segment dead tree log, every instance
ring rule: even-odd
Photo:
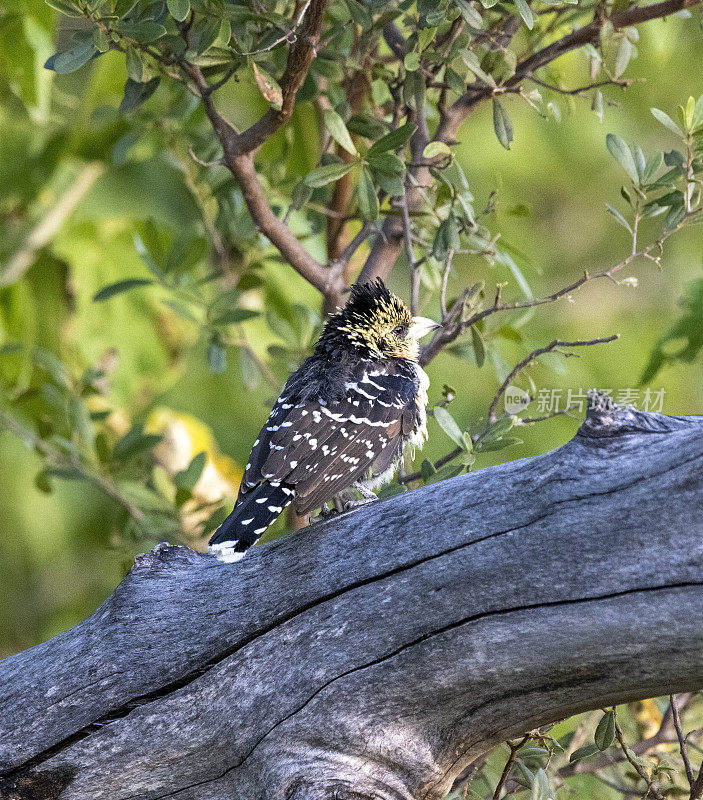
[[[60,636],[0,663],[0,796],[59,800],[438,800],[473,758],[505,738],[585,709],[703,687],[703,420],[616,409],[591,412],[572,442],[545,455],[509,463],[413,491],[256,549],[239,565],[226,565],[182,547],[161,546],[139,560],[115,592],[90,618]]]

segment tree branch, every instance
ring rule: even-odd
[[[615,30],[668,16],[699,4],[702,0],[666,0],[646,7],[635,7],[609,17],[597,18],[587,25],[554,42],[533,54],[517,65],[515,73],[499,87],[499,91],[505,91],[518,86],[524,79],[561,56],[584,45],[597,43],[603,25],[608,18]],[[455,140],[459,127],[468,114],[481,102],[493,96],[495,89],[483,83],[469,85],[466,93],[452,104],[445,114],[439,125],[434,138],[439,141],[450,143]]]
[[[495,411],[501,398],[514,378],[529,366],[537,358],[541,355],[551,352],[560,347],[569,348],[585,346],[592,346],[598,344],[611,342],[619,338],[619,334],[614,334],[605,338],[598,338],[586,341],[582,340],[569,342],[557,340],[553,340],[549,345],[534,350],[514,367],[501,385],[498,391],[494,397],[489,407],[488,414],[488,422],[495,422],[497,418]]]
[[[569,714],[644,697],[700,689],[703,685],[703,587],[696,545],[703,533],[703,421],[612,408],[594,409],[572,442],[546,455],[494,467],[391,498],[253,550],[234,568],[184,548],[162,545],[138,559],[127,578],[91,618],[49,642],[0,662],[0,794],[25,800],[124,800],[128,798],[266,800],[440,800],[469,763],[496,744]]]
[[[589,281],[605,279],[614,280],[613,276],[639,258],[645,258],[659,264],[660,258],[652,255],[652,251],[663,248],[664,242],[685,225],[691,219],[700,215],[701,208],[690,213],[675,227],[666,231],[655,241],[643,248],[632,252],[617,264],[606,270],[591,274],[586,270],[579,279],[547,296],[509,303],[501,303],[501,294],[499,289],[492,305],[474,313],[468,317],[464,317],[464,306],[467,296],[467,292],[462,293],[442,321],[442,328],[438,329],[429,343],[421,351],[420,362],[423,367],[429,364],[445,346],[456,340],[461,333],[485,318],[500,312],[536,307],[554,302],[571,295]]]
[[[647,788],[647,796],[651,796],[658,800],[665,800],[663,795],[645,769],[633,756],[629,747],[624,740],[623,734],[617,719],[617,712],[614,705],[612,709],[615,721],[615,735],[625,757],[633,768],[646,784]]]
[[[240,134],[219,112],[213,101],[214,86],[208,85],[200,67],[184,62],[180,65],[193,83],[223,151],[222,163],[230,170],[240,186],[245,201],[256,226],[272,243],[295,270],[324,295],[338,295],[341,290],[341,277],[327,269],[311,255],[283,221],[272,212],[254,165],[254,151],[290,117],[294,107],[296,94],[306,76],[318,45],[326,0],[311,0],[300,15],[296,24],[299,31],[288,52],[287,65],[281,80],[282,104],[280,110],[270,108],[257,123]]]

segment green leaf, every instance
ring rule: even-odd
[[[432,141],[423,149],[423,157],[429,160],[441,155],[444,156],[451,156],[451,151],[449,147],[446,143],[439,141]]]
[[[405,188],[404,183],[400,176],[389,174],[375,169],[374,174],[375,180],[379,187],[390,197],[402,197],[405,192]]]
[[[426,481],[430,479],[437,471],[432,463],[427,460],[423,460],[420,468],[420,472],[423,480]]]
[[[482,367],[485,361],[485,346],[481,335],[475,325],[471,327],[472,342],[476,360],[476,364],[478,368]]]
[[[481,438],[482,443],[499,439],[513,428],[515,422],[515,418],[509,415],[500,418],[495,422],[491,424]]]
[[[511,446],[523,444],[523,441],[517,437],[508,436],[510,437],[503,437],[494,441],[486,441],[482,442],[480,448],[481,452],[492,452],[501,450]]]
[[[413,72],[419,69],[420,63],[420,57],[418,53],[413,50],[405,55],[404,60],[404,65],[405,69],[409,72]]]
[[[438,470],[428,479],[424,482],[427,484],[443,481],[455,477],[464,471],[466,465],[460,464],[446,464]],[[463,454],[469,456],[472,454]]]
[[[299,210],[307,203],[311,196],[314,189],[302,179],[293,188],[291,196],[291,205],[295,210]]]
[[[642,182],[647,185],[662,165],[663,163],[663,154],[661,151],[657,151],[650,156],[647,160],[642,178]]]
[[[399,176],[403,174],[405,167],[403,161],[394,153],[386,152],[374,153],[368,155],[368,162],[374,169],[387,175],[395,176]]]
[[[597,115],[601,123],[603,121],[604,111],[604,104],[603,95],[600,89],[596,89],[593,95],[591,106],[591,110]]]
[[[614,216],[617,221],[631,234],[633,233],[631,228],[629,224],[625,218],[617,210],[607,203],[606,204],[606,208],[609,213]]]
[[[515,0],[515,5],[520,15],[528,28],[528,29],[532,30],[534,26],[534,20],[532,12],[526,0]]]
[[[115,458],[127,458],[132,457],[145,451],[151,449],[160,443],[162,436],[154,434],[143,434],[143,425],[136,423],[115,445],[113,451]]]
[[[358,155],[358,152],[343,120],[333,109],[326,109],[323,114],[326,127],[332,137],[344,150],[353,155]]]
[[[111,298],[117,295],[139,287],[151,285],[155,282],[150,279],[136,278],[129,278],[114,283],[101,288],[93,297],[93,301],[100,302]]]
[[[124,95],[119,108],[120,113],[125,113],[133,110],[150,98],[158,88],[161,78],[157,76],[145,83],[136,82],[129,77],[125,84]]]
[[[80,9],[72,3],[68,2],[65,0],[45,0],[47,5],[65,15],[73,17],[83,17],[84,15]]]
[[[417,126],[409,122],[382,137],[369,148],[368,155],[377,153],[397,150],[409,140],[417,128]]]
[[[190,0],[167,0],[167,7],[170,14],[177,20],[181,22],[184,21],[190,12]]]
[[[369,10],[365,5],[357,0],[346,0],[346,4],[351,16],[355,23],[359,24],[363,30],[368,30],[373,24],[373,19]]]
[[[79,41],[74,47],[67,51],[61,52],[48,59],[44,66],[47,69],[53,70],[58,74],[68,74],[77,70],[85,64],[93,55],[95,52],[92,39]]]
[[[261,374],[259,364],[252,352],[247,347],[239,347],[239,358],[243,384],[250,391],[255,390],[259,384],[261,379]]]
[[[129,47],[126,51],[125,58],[126,67],[129,78],[136,82],[141,83],[147,82],[150,78],[150,72],[146,67],[137,49],[133,47]]]
[[[599,722],[595,732],[594,739],[596,745],[600,751],[606,751],[612,744],[615,737],[615,716],[613,710],[611,709],[604,714]]]
[[[400,484],[389,484],[382,487],[377,494],[378,499],[386,499],[407,491],[408,490],[407,486]]]
[[[305,177],[304,181],[309,187],[318,188],[338,180],[349,172],[355,164],[343,162],[330,164],[319,167],[313,170]]]
[[[642,150],[640,146],[636,144],[631,144],[630,147],[631,152],[636,169],[639,183],[641,185],[646,168],[646,161]]]
[[[207,456],[205,452],[199,452],[191,461],[187,468],[177,473],[174,477],[174,484],[177,489],[182,489],[190,491],[191,493],[201,476],[206,464]]]
[[[93,31],[93,45],[98,52],[103,53],[107,52],[110,47],[110,42],[105,31],[99,28],[95,28]]]
[[[633,53],[633,45],[627,37],[623,37],[620,41],[617,52],[614,65],[614,77],[619,78],[624,72],[630,60]]]
[[[496,135],[500,143],[505,149],[510,150],[510,144],[513,140],[513,128],[509,117],[502,104],[497,99],[493,99],[493,124]]]
[[[372,176],[368,168],[363,167],[360,172],[357,190],[358,194],[359,209],[364,220],[372,222],[378,218],[379,212],[379,203],[377,193]]]
[[[355,114],[350,117],[346,124],[347,129],[352,133],[362,136],[368,139],[375,139],[384,135],[387,129],[382,122],[369,114]]]
[[[53,489],[51,484],[50,477],[46,470],[42,470],[36,474],[34,481],[35,487],[45,494],[51,494]]]
[[[631,150],[623,139],[615,134],[609,133],[606,137],[606,145],[611,154],[620,164],[634,183],[639,186],[639,177],[633,156]]]
[[[473,52],[465,48],[459,49],[459,55],[469,69],[476,77],[493,87],[496,87],[496,82],[492,75],[485,72],[482,68],[477,55]]]
[[[653,107],[649,109],[655,118],[672,132],[681,138],[684,136],[683,132],[676,123],[672,120],[670,116],[660,109]]]
[[[549,755],[549,751],[545,748],[539,747],[525,747],[519,750],[519,757],[524,759],[528,759],[541,758]]]
[[[207,358],[210,369],[213,373],[221,373],[225,371],[227,367],[227,355],[224,343],[219,333],[215,333],[210,339],[207,350]]]
[[[464,450],[468,449],[466,443],[463,433],[449,412],[441,406],[436,406],[433,411],[435,419],[441,428],[450,439],[458,446]]]
[[[483,29],[483,20],[479,12],[466,0],[455,0],[456,3],[463,17],[467,24],[476,29]]]
[[[599,748],[593,743],[589,743],[579,748],[572,753],[569,760],[570,763],[591,758],[600,753]]]
[[[451,91],[458,95],[462,95],[466,89],[466,83],[462,77],[454,70],[449,67],[447,67],[445,71],[445,79]]]
[[[221,325],[237,324],[254,318],[260,316],[260,312],[248,309],[236,308],[226,311],[212,320],[212,324]]]
[[[218,37],[220,32],[221,20],[212,16],[211,18],[201,18],[191,29],[189,36],[190,46],[197,56],[201,56],[209,50],[214,44]],[[256,72],[256,65],[254,64],[254,68]]]
[[[128,22],[124,21],[119,24],[118,31],[125,36],[144,44],[153,42],[166,35],[167,32],[165,27],[154,20],[149,19],[145,19],[137,22]]]
[[[703,126],[703,95],[698,97],[695,103],[691,127],[693,131],[697,130],[699,127]]]
[[[547,776],[543,768],[540,767],[535,773],[531,793],[530,800],[551,800],[553,797],[553,793]]]
[[[521,759],[517,758],[515,761],[515,765],[517,769],[516,781],[527,788],[531,788],[534,783],[534,776]]]
[[[684,114],[685,124],[686,129],[690,131],[693,129],[693,118],[695,110],[695,101],[693,96],[689,96],[685,110]]]

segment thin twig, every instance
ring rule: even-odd
[[[291,42],[295,41],[294,36],[296,31],[300,25],[312,1],[313,0],[307,0],[300,12],[297,19],[292,28],[272,43],[266,47],[258,50],[247,52],[239,52],[233,48],[234,52],[243,56],[249,56],[269,51],[278,45],[285,41]]]
[[[519,742],[515,743],[507,742],[510,750],[507,760],[493,795],[493,800],[499,800],[503,788],[514,763],[519,749],[529,740],[529,734],[526,734]]]
[[[564,95],[579,95],[593,89],[605,86],[612,85],[618,86],[622,88],[628,88],[634,81],[634,79],[609,79],[593,83],[572,89],[565,89],[545,82],[537,78],[533,75],[530,75],[525,78],[536,84],[554,92]]]
[[[503,382],[493,399],[489,407],[488,414],[488,418],[489,422],[495,422],[497,418],[495,411],[500,400],[514,378],[525,369],[539,356],[553,351],[560,347],[565,348],[591,346],[599,344],[611,342],[619,338],[619,334],[614,334],[608,337],[589,340],[580,340],[569,342],[557,340],[553,340],[549,345],[534,350],[516,365]],[[564,353],[565,357],[573,354]]]
[[[36,253],[50,242],[73,212],[81,200],[104,171],[105,167],[102,163],[92,162],[82,168],[73,182],[50,210],[40,220],[34,229],[30,232],[21,248],[10,259],[0,275],[0,286],[6,286],[18,280],[34,263]]]
[[[664,800],[664,796],[655,784],[643,766],[637,762],[632,755],[629,747],[624,740],[623,734],[618,722],[616,709],[614,706],[612,710],[614,718],[615,728],[615,734],[624,755],[627,760],[637,773],[645,782],[647,786],[647,795],[652,795],[657,800]]]
[[[351,259],[356,251],[367,238],[377,232],[377,228],[375,223],[365,223],[340,254],[334,261],[330,263],[330,269],[337,265],[345,266]]]
[[[419,297],[419,273],[415,261],[412,242],[412,230],[408,207],[407,193],[400,198],[399,203],[402,214],[402,220],[403,236],[410,274],[410,311],[413,316],[418,313]]]
[[[688,755],[685,738],[682,729],[679,711],[677,707],[675,695],[670,695],[670,703],[672,711],[674,728],[676,732],[682,759],[684,764],[685,772],[689,785],[692,788],[695,782],[695,778]]]
[[[65,454],[45,441],[6,412],[0,410],[0,429],[5,428],[12,433],[26,445],[44,456],[51,467],[72,469],[79,473],[82,478],[96,485],[125,508],[131,517],[137,521],[143,521],[144,517],[143,512],[122,494],[113,483],[111,479],[93,472],[88,469],[77,459]]]
[[[555,411],[541,416],[531,417],[517,417],[516,425],[522,425],[526,426],[535,424],[555,417],[564,415],[569,417],[573,416],[571,412],[578,406],[573,404],[564,409]]]
[[[699,215],[702,210],[698,209],[686,215],[677,226],[664,232],[658,239],[642,249],[632,252],[617,264],[607,270],[592,274],[586,270],[579,279],[547,296],[511,303],[501,303],[499,294],[496,302],[487,308],[478,311],[459,323],[446,324],[435,333],[431,341],[422,351],[420,360],[421,366],[426,366],[444,347],[452,342],[464,331],[483,319],[493,314],[506,311],[531,308],[551,303],[571,295],[588,282],[596,280],[607,279],[615,282],[614,275],[640,257],[660,264],[660,256],[653,256],[651,252],[657,249],[661,250],[665,241],[684,226],[689,220]],[[452,308],[447,316],[452,317]]]

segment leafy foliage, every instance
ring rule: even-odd
[[[230,507],[254,432],[291,369],[307,356],[326,315],[378,253],[398,245],[382,274],[424,314],[444,318],[445,328],[424,352],[432,373],[433,418],[428,450],[384,496],[558,443],[568,428],[536,440],[528,410],[538,391],[532,374],[550,382],[562,367],[558,351],[529,358],[513,378],[528,400],[518,412],[487,411],[517,362],[559,334],[564,316],[540,314],[539,305],[577,299],[576,270],[593,259],[594,249],[568,262],[573,239],[607,241],[607,266],[596,277],[618,278],[620,269],[661,260],[664,240],[698,220],[703,102],[690,99],[676,112],[654,98],[665,109],[633,115],[641,144],[626,142],[614,100],[642,62],[652,74],[655,65],[635,23],[618,24],[623,4],[605,4],[599,30],[566,66],[550,60],[528,69],[552,45],[595,20],[591,3],[329,0],[320,16],[319,40],[298,84],[291,80],[290,56],[312,36],[317,3],[174,0],[54,0],[37,2],[9,4],[0,13],[0,285],[0,423],[28,446],[37,492],[28,504],[27,528],[36,528],[33,507],[43,502],[49,531],[62,504],[78,507],[75,552],[93,536],[93,551],[109,543],[129,567],[132,554],[163,538],[199,547]],[[598,204],[608,198],[607,216],[585,199],[585,180],[574,190],[571,223],[563,227],[558,211],[532,213],[542,196],[557,196],[557,169],[545,143],[563,136],[571,114],[590,109],[594,124],[608,120],[596,151],[579,132],[563,148],[605,170],[609,151],[625,182],[619,196],[609,174],[590,176]],[[642,379],[650,382],[664,365],[692,362],[699,355],[703,288],[692,282],[681,318],[659,339]],[[527,744],[516,754],[512,792],[549,798],[560,785],[552,762],[567,759],[550,740]],[[243,134],[265,132],[240,158],[251,160],[256,183],[244,187],[207,112],[208,101]],[[573,764],[591,763],[614,746],[610,721],[570,755]],[[587,366],[568,365],[585,386],[596,374],[615,381],[607,360],[583,359]],[[324,279],[315,289],[293,265],[302,252],[317,262]],[[526,186],[514,198],[494,165],[502,164]],[[48,632],[27,626],[8,646],[17,650]],[[85,612],[78,603],[50,623],[58,629]],[[503,762],[486,775],[485,795],[495,787]],[[457,127],[467,114],[483,105],[466,134]],[[250,198],[259,188],[265,209],[256,217]],[[567,753],[573,730],[553,735]],[[524,244],[534,227],[540,247]],[[280,224],[290,250],[280,249]],[[575,314],[568,325],[584,326]]]

